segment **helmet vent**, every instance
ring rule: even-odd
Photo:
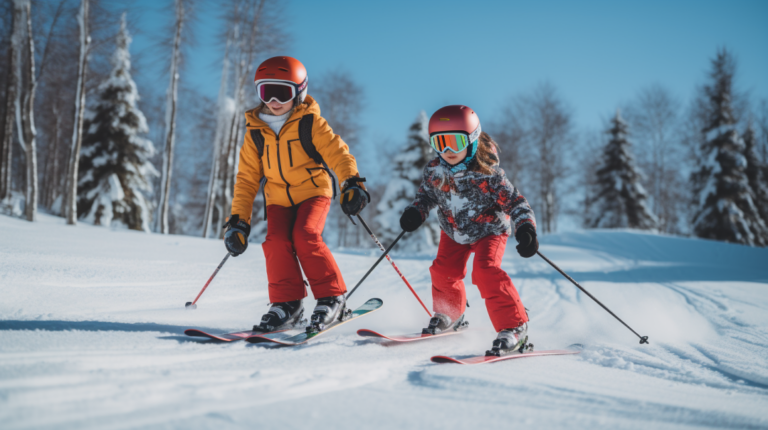
[[[285,72],[288,72],[288,69],[280,67],[278,69]]]
[[[267,67],[262,67],[258,69],[258,71],[262,71],[267,69]]]

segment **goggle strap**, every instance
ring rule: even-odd
[[[478,126],[473,132],[469,134],[469,142],[471,143],[479,139],[479,137],[481,134],[481,126],[479,123]]]

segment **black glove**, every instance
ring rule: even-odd
[[[424,221],[421,214],[418,209],[410,205],[403,213],[400,219],[400,224],[402,229],[407,232],[412,232],[419,228]]]
[[[528,223],[525,223],[516,230],[515,237],[518,242],[516,248],[520,256],[528,259],[537,253],[539,247],[535,227]]]
[[[233,257],[235,257],[243,253],[247,249],[250,230],[250,226],[245,220],[240,220],[239,215],[232,215],[223,227],[227,228],[224,237],[224,242],[227,249]]]
[[[340,202],[342,210],[346,215],[353,216],[358,215],[370,201],[370,195],[360,183],[365,182],[365,178],[353,177],[346,180],[343,185],[341,192]]]

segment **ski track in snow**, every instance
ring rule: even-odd
[[[619,231],[587,231],[542,236],[542,252],[652,343],[640,346],[635,336],[539,258],[521,260],[510,243],[503,266],[512,277],[530,314],[530,338],[538,350],[562,348],[578,342],[586,345],[581,355],[531,358],[478,366],[432,364],[431,355],[469,356],[484,353],[495,336],[477,289],[471,285],[471,261],[467,276],[470,330],[459,335],[417,343],[394,345],[354,335],[359,327],[395,334],[419,331],[429,318],[387,262],[383,262],[349,301],[354,308],[373,296],[384,300],[383,308],[303,346],[291,348],[242,342],[220,343],[184,336],[183,329],[194,327],[214,332],[240,331],[257,323],[268,304],[263,253],[256,243],[242,256],[230,259],[191,312],[182,305],[194,298],[226,252],[220,241],[112,230],[85,225],[65,226],[63,219],[42,215],[36,224],[0,216],[0,429],[331,428],[479,428],[485,426],[533,425],[539,428],[768,428],[768,250],[697,240]],[[423,299],[430,305],[429,258],[393,255],[395,262]],[[379,251],[334,251],[349,288],[369,269]],[[304,303],[310,310],[314,303],[311,294]]]

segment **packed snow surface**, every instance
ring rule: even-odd
[[[384,300],[383,308],[301,347],[285,348],[236,342],[218,343],[185,336],[183,330],[192,326],[217,333],[249,329],[268,308],[264,256],[257,243],[238,258],[230,258],[193,310],[185,310],[184,303],[193,299],[225,254],[221,241],[120,231],[86,225],[66,226],[63,219],[42,215],[36,224],[0,215],[0,427],[4,429],[253,428],[303,429],[308,428],[629,428],[768,428],[768,250],[699,240],[659,236],[627,231],[592,231],[541,236],[541,251],[652,343],[640,346],[635,336],[539,258],[520,259],[510,243],[503,265],[515,282],[531,318],[529,333],[537,350],[562,348],[578,342],[586,345],[580,355],[529,358],[476,366],[430,363],[432,355],[466,356],[484,353],[495,337],[479,294],[467,275],[470,330],[460,335],[397,346],[355,335],[357,328],[368,328],[391,334],[411,333],[426,325],[429,317],[385,261],[349,300],[353,307],[374,296]],[[413,258],[395,255],[396,263],[426,303],[430,303],[429,257]],[[336,251],[336,257],[350,289],[377,258],[379,251]],[[310,295],[303,304],[310,309],[315,305]]]

